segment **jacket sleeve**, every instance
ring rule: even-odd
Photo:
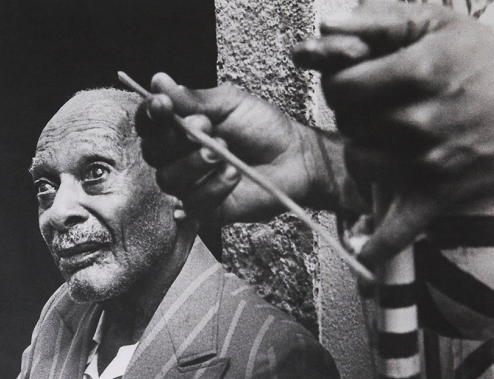
[[[336,365],[331,355],[310,333],[301,327],[283,328],[276,327],[265,337],[266,344],[259,350],[254,367],[252,378],[303,379],[340,379],[340,375]]]

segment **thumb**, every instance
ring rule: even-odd
[[[165,93],[172,101],[174,106],[174,110],[181,114],[183,116],[200,113],[199,111],[199,105],[195,100],[194,102],[192,91],[183,86],[178,85],[170,76],[164,73],[156,73],[151,80],[151,90],[155,93]]]
[[[443,207],[442,202],[437,197],[430,193],[418,192],[413,193],[397,194],[394,198],[383,219],[371,238],[364,246],[359,256],[359,260],[365,265],[371,269],[375,268],[379,265],[393,257],[408,246],[421,233],[426,229],[432,219],[434,219],[441,212]]]
[[[151,84],[152,91],[164,93],[173,101],[174,109],[180,116],[187,116],[193,114],[204,114],[215,123],[223,120],[234,110],[238,107],[240,103],[247,95],[247,93],[232,85],[227,83],[215,88],[208,89],[194,90],[177,84],[171,77],[164,73],[158,73],[153,76]]]

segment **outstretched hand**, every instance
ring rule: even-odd
[[[372,238],[364,247],[360,256],[363,262],[372,267],[397,253],[412,241],[435,218],[445,213],[467,208],[472,202],[491,197],[494,179],[494,32],[465,16],[461,16],[448,9],[435,6],[383,2],[363,5],[346,18],[334,18],[324,21],[321,26],[321,37],[301,44],[294,49],[295,61],[305,67],[320,70],[322,74],[322,84],[328,104],[335,111],[338,128],[346,138],[345,153],[348,170],[357,178],[371,180],[390,190],[393,196],[390,208]],[[340,58],[336,66],[332,58],[336,51]]]
[[[304,127],[285,115],[275,107],[231,85],[227,85],[205,90],[192,90],[178,85],[166,74],[156,74],[152,81],[152,92],[157,94],[142,103],[136,118],[136,127],[142,138],[142,149],[145,160],[156,169],[157,180],[162,190],[178,197],[184,201],[187,211],[204,220],[211,220],[213,213],[218,216],[221,224],[237,221],[256,221],[266,219],[282,211],[282,206],[266,192],[247,178],[241,177],[235,168],[221,161],[213,152],[190,141],[173,121],[173,113],[179,114],[190,127],[199,129],[229,148],[237,156],[265,176],[295,200],[307,205],[314,204],[318,201],[329,207],[336,202],[345,180],[345,172],[339,172],[338,178],[333,178],[327,170],[343,170],[342,145],[335,135],[322,136],[316,131]],[[329,166],[321,165],[321,154],[325,154],[327,145],[336,157]]]

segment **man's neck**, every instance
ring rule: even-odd
[[[186,261],[196,235],[195,228],[183,228],[182,232],[178,234],[176,243],[173,252],[155,264],[153,272],[147,273],[143,279],[136,283],[125,293],[117,298],[111,299],[100,303],[105,311],[106,319],[103,329],[103,339],[99,349],[99,369],[101,373],[115,356],[121,346],[134,344],[139,341],[161,302],[181,270]]]
[[[136,342],[140,339],[144,330],[149,323],[159,305],[181,270],[187,259],[196,236],[196,232],[195,228],[181,228],[176,241],[173,251],[155,264],[152,272],[146,273],[142,279],[137,282],[127,291],[119,297],[102,302],[101,304],[107,315],[107,325],[114,323],[124,325],[133,331],[132,335],[132,339]]]

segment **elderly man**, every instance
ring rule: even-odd
[[[225,272],[196,235],[197,222],[186,215],[179,200],[162,192],[155,182],[154,170],[142,160],[139,139],[134,129],[133,119],[140,100],[136,94],[111,89],[101,89],[79,93],[61,108],[44,129],[40,137],[31,169],[37,192],[40,230],[66,282],[47,303],[33,334],[31,344],[23,356],[21,378],[191,378],[340,378],[330,354],[300,325],[256,296],[245,283]]]

